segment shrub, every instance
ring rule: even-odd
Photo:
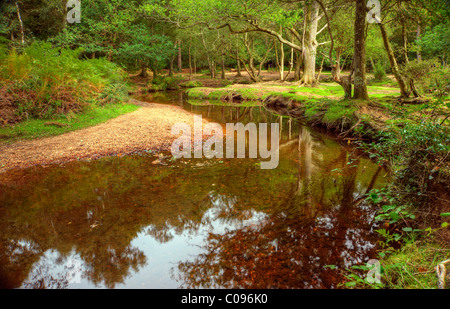
[[[152,83],[151,89],[155,91],[170,90],[176,90],[180,89],[180,84],[182,80],[182,77],[176,76],[177,77],[161,76],[157,76],[153,78]]]
[[[380,153],[384,154],[385,158],[389,158],[392,167],[396,177],[396,184],[413,194],[415,202],[419,202],[417,197],[426,195],[432,184],[438,183],[441,177],[445,183],[448,172],[444,170],[447,168],[447,158],[450,147],[450,133],[448,127],[428,120],[424,120],[419,123],[406,123],[403,127],[387,131],[383,133],[381,138],[382,142],[376,146]]]
[[[67,113],[71,111],[80,111],[89,104],[96,102],[103,104],[122,100],[127,92],[123,72],[118,66],[104,59],[97,59],[81,60],[79,56],[82,50],[55,49],[49,43],[35,42],[20,53],[15,50],[0,50],[0,59],[2,59],[0,66],[0,96],[4,99],[2,104],[14,107],[17,115],[22,118],[47,118],[57,114]]]
[[[387,76],[385,71],[382,65],[378,64],[376,64],[374,70],[374,76],[376,81],[381,81],[385,80]]]

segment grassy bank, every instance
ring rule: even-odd
[[[0,128],[0,144],[7,144],[21,140],[26,140],[54,136],[92,126],[102,123],[119,116],[136,110],[140,107],[132,104],[118,103],[101,106],[92,105],[82,113],[70,113],[62,115],[53,119],[31,119],[27,121],[23,121],[13,126],[9,126]]]
[[[341,86],[335,83],[325,83],[315,87],[303,87],[290,83],[274,83],[268,82],[248,85],[238,84],[230,85],[226,87],[220,88],[199,87],[187,90],[187,92],[190,98],[223,100],[230,96],[230,94],[240,95],[247,100],[263,100],[269,96],[274,95],[281,95],[287,98],[299,101],[321,98],[339,99],[344,96],[344,92]],[[392,87],[380,86],[369,86],[368,90],[371,97],[376,98],[397,95],[398,89]]]

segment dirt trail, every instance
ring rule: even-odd
[[[92,159],[112,155],[123,155],[145,150],[162,151],[169,151],[173,140],[178,137],[171,134],[171,127],[177,123],[186,123],[193,126],[194,114],[184,110],[180,107],[142,102],[133,100],[134,104],[142,105],[141,108],[131,113],[123,115],[99,125],[67,133],[57,136],[27,141],[23,141],[8,145],[0,146],[0,173],[15,168],[24,168],[36,165],[46,165],[54,163],[61,163],[79,159]]]

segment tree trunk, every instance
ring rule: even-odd
[[[239,58],[239,43],[237,43],[236,47],[236,51],[237,67],[237,75],[235,76],[239,77],[242,77],[241,68],[241,66]]]
[[[401,20],[402,26],[402,35],[403,45],[402,50],[404,58],[406,63],[409,63],[408,51],[407,50],[408,41],[406,27],[405,22],[403,16]]]
[[[280,44],[280,80],[282,81],[284,80],[284,76],[285,60],[284,46],[281,42]]]
[[[24,29],[22,20],[19,7],[18,3],[16,0],[15,5],[17,9],[17,14],[20,26],[21,34],[21,40],[23,46],[25,44],[24,37]]]
[[[193,58],[194,62],[194,69],[193,67],[194,74],[197,74],[197,65],[195,53]]]
[[[193,72],[192,65],[192,60],[191,49],[191,45],[189,45],[189,50],[188,48],[189,56],[189,79],[193,78],[192,77]]]
[[[280,81],[283,81],[284,79],[284,69],[285,65],[284,61],[285,59],[284,47],[283,43],[280,42],[280,58],[278,62],[278,53],[277,56],[277,63],[279,67],[279,77]],[[284,32],[283,31],[281,26],[280,29],[280,33]],[[276,51],[276,47],[275,45],[275,49]]]
[[[235,76],[239,77],[242,77],[241,68],[240,60],[238,58],[237,63],[237,75]]]
[[[304,51],[303,68],[303,75],[300,81],[303,84],[313,86],[315,85],[315,65],[316,59],[315,50],[311,50],[311,48],[306,46],[305,47]]]
[[[178,43],[178,61],[177,65],[178,69],[178,72],[182,72],[182,55],[181,40],[179,40]]]
[[[332,67],[332,74],[333,78],[337,83],[343,87],[344,91],[344,95],[345,99],[350,99],[352,96],[352,73],[351,73],[347,76],[343,77],[337,74],[337,68],[338,64],[330,66]]]
[[[172,56],[170,62],[169,70],[169,74],[168,74],[171,78],[174,74],[174,62],[175,58],[176,57]]]
[[[226,79],[225,70],[225,64],[224,55],[222,55],[221,64],[221,79]]]
[[[354,42],[354,55],[353,59],[354,81],[354,90],[353,99],[369,100],[367,89],[366,80],[366,60],[365,41],[366,19],[366,15],[367,9],[365,0],[356,0],[356,11],[354,33],[355,31]]]
[[[285,77],[284,77],[283,81],[286,81],[291,73],[294,65],[294,50],[295,49],[291,48],[290,57],[289,66],[289,70]],[[292,37],[292,42],[294,42],[294,37]]]
[[[322,71],[325,58],[326,57],[322,57],[321,63],[318,74],[317,73],[316,84],[319,84],[320,82],[320,78]]]
[[[215,62],[214,60],[208,60],[209,64],[210,74],[210,76],[213,80],[216,76],[216,69]],[[209,59],[209,57],[207,58]]]
[[[421,33],[421,28],[420,23],[417,27],[416,38],[417,40],[420,39]],[[422,57],[420,49],[417,49],[417,60],[420,62],[422,59]]]
[[[372,72],[375,72],[376,69],[374,59],[373,61],[373,57],[370,57],[370,61],[372,69]]]
[[[399,71],[399,70],[395,56],[388,39],[387,33],[383,23],[379,23],[380,31],[382,36],[385,49],[387,53],[391,68],[392,71],[399,85],[401,94],[401,97],[405,98],[409,97],[409,93],[407,89],[407,86],[404,80]]]
[[[306,9],[305,24],[309,26],[304,32],[303,57],[303,75],[300,81],[300,83],[305,85],[314,86],[316,82],[315,74],[316,54],[318,44],[316,40],[319,17],[319,4],[314,0]]]
[[[301,77],[302,58],[302,56],[301,52],[297,52],[296,57],[295,66],[294,81],[299,81]]]
[[[340,78],[341,74],[341,65],[340,67],[341,57],[342,51],[338,48],[336,51],[336,64],[335,73],[337,78]]]

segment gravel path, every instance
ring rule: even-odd
[[[113,155],[124,155],[146,150],[159,151],[169,151],[173,140],[178,137],[171,134],[171,128],[176,123],[186,123],[193,126],[194,114],[175,106],[147,103],[133,100],[135,104],[141,105],[141,108],[131,113],[123,115],[99,125],[63,134],[58,136],[19,142],[10,145],[0,146],[0,173],[16,168],[24,168],[36,165],[45,165],[70,161],[80,159],[93,159]]]

